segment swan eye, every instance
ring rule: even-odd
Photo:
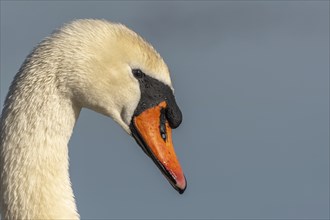
[[[144,74],[140,69],[133,69],[132,71],[133,75],[137,78],[142,78]]]

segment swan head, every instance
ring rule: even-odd
[[[181,194],[186,189],[186,180],[174,150],[171,134],[172,130],[180,125],[182,118],[182,114],[175,100],[168,67],[162,58],[151,45],[133,31],[120,24],[97,20],[77,20],[63,27],[54,33],[52,38],[46,41],[45,45],[56,44],[58,49],[61,54],[62,74],[59,78],[61,91],[79,105],[91,109],[114,119],[128,134],[132,135],[143,150],[154,162],[175,189]]]

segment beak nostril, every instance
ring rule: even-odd
[[[165,108],[162,108],[160,112],[160,123],[159,128],[162,139],[166,142],[167,138],[166,129],[166,121]]]

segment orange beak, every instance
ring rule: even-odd
[[[162,172],[167,179],[176,190],[181,194],[183,193],[186,188],[186,180],[179,162],[175,153],[172,141],[172,130],[167,120],[166,119],[165,112],[167,104],[163,101],[157,105],[148,109],[144,111],[138,115],[133,117],[132,124],[131,128],[133,136],[144,151],[154,162]]]

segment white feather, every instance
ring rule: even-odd
[[[130,133],[128,126],[134,111],[140,99],[140,92],[137,80],[132,76],[131,68],[139,68],[146,73],[172,87],[168,69],[164,61],[153,47],[132,31],[120,24],[111,23],[103,20],[77,20],[56,31],[37,46],[22,65],[11,86],[5,103],[0,122],[1,139],[0,146],[0,197],[2,218],[7,219],[79,219],[71,186],[68,170],[68,143],[75,123],[82,107],[86,107],[113,118],[126,131]]]

